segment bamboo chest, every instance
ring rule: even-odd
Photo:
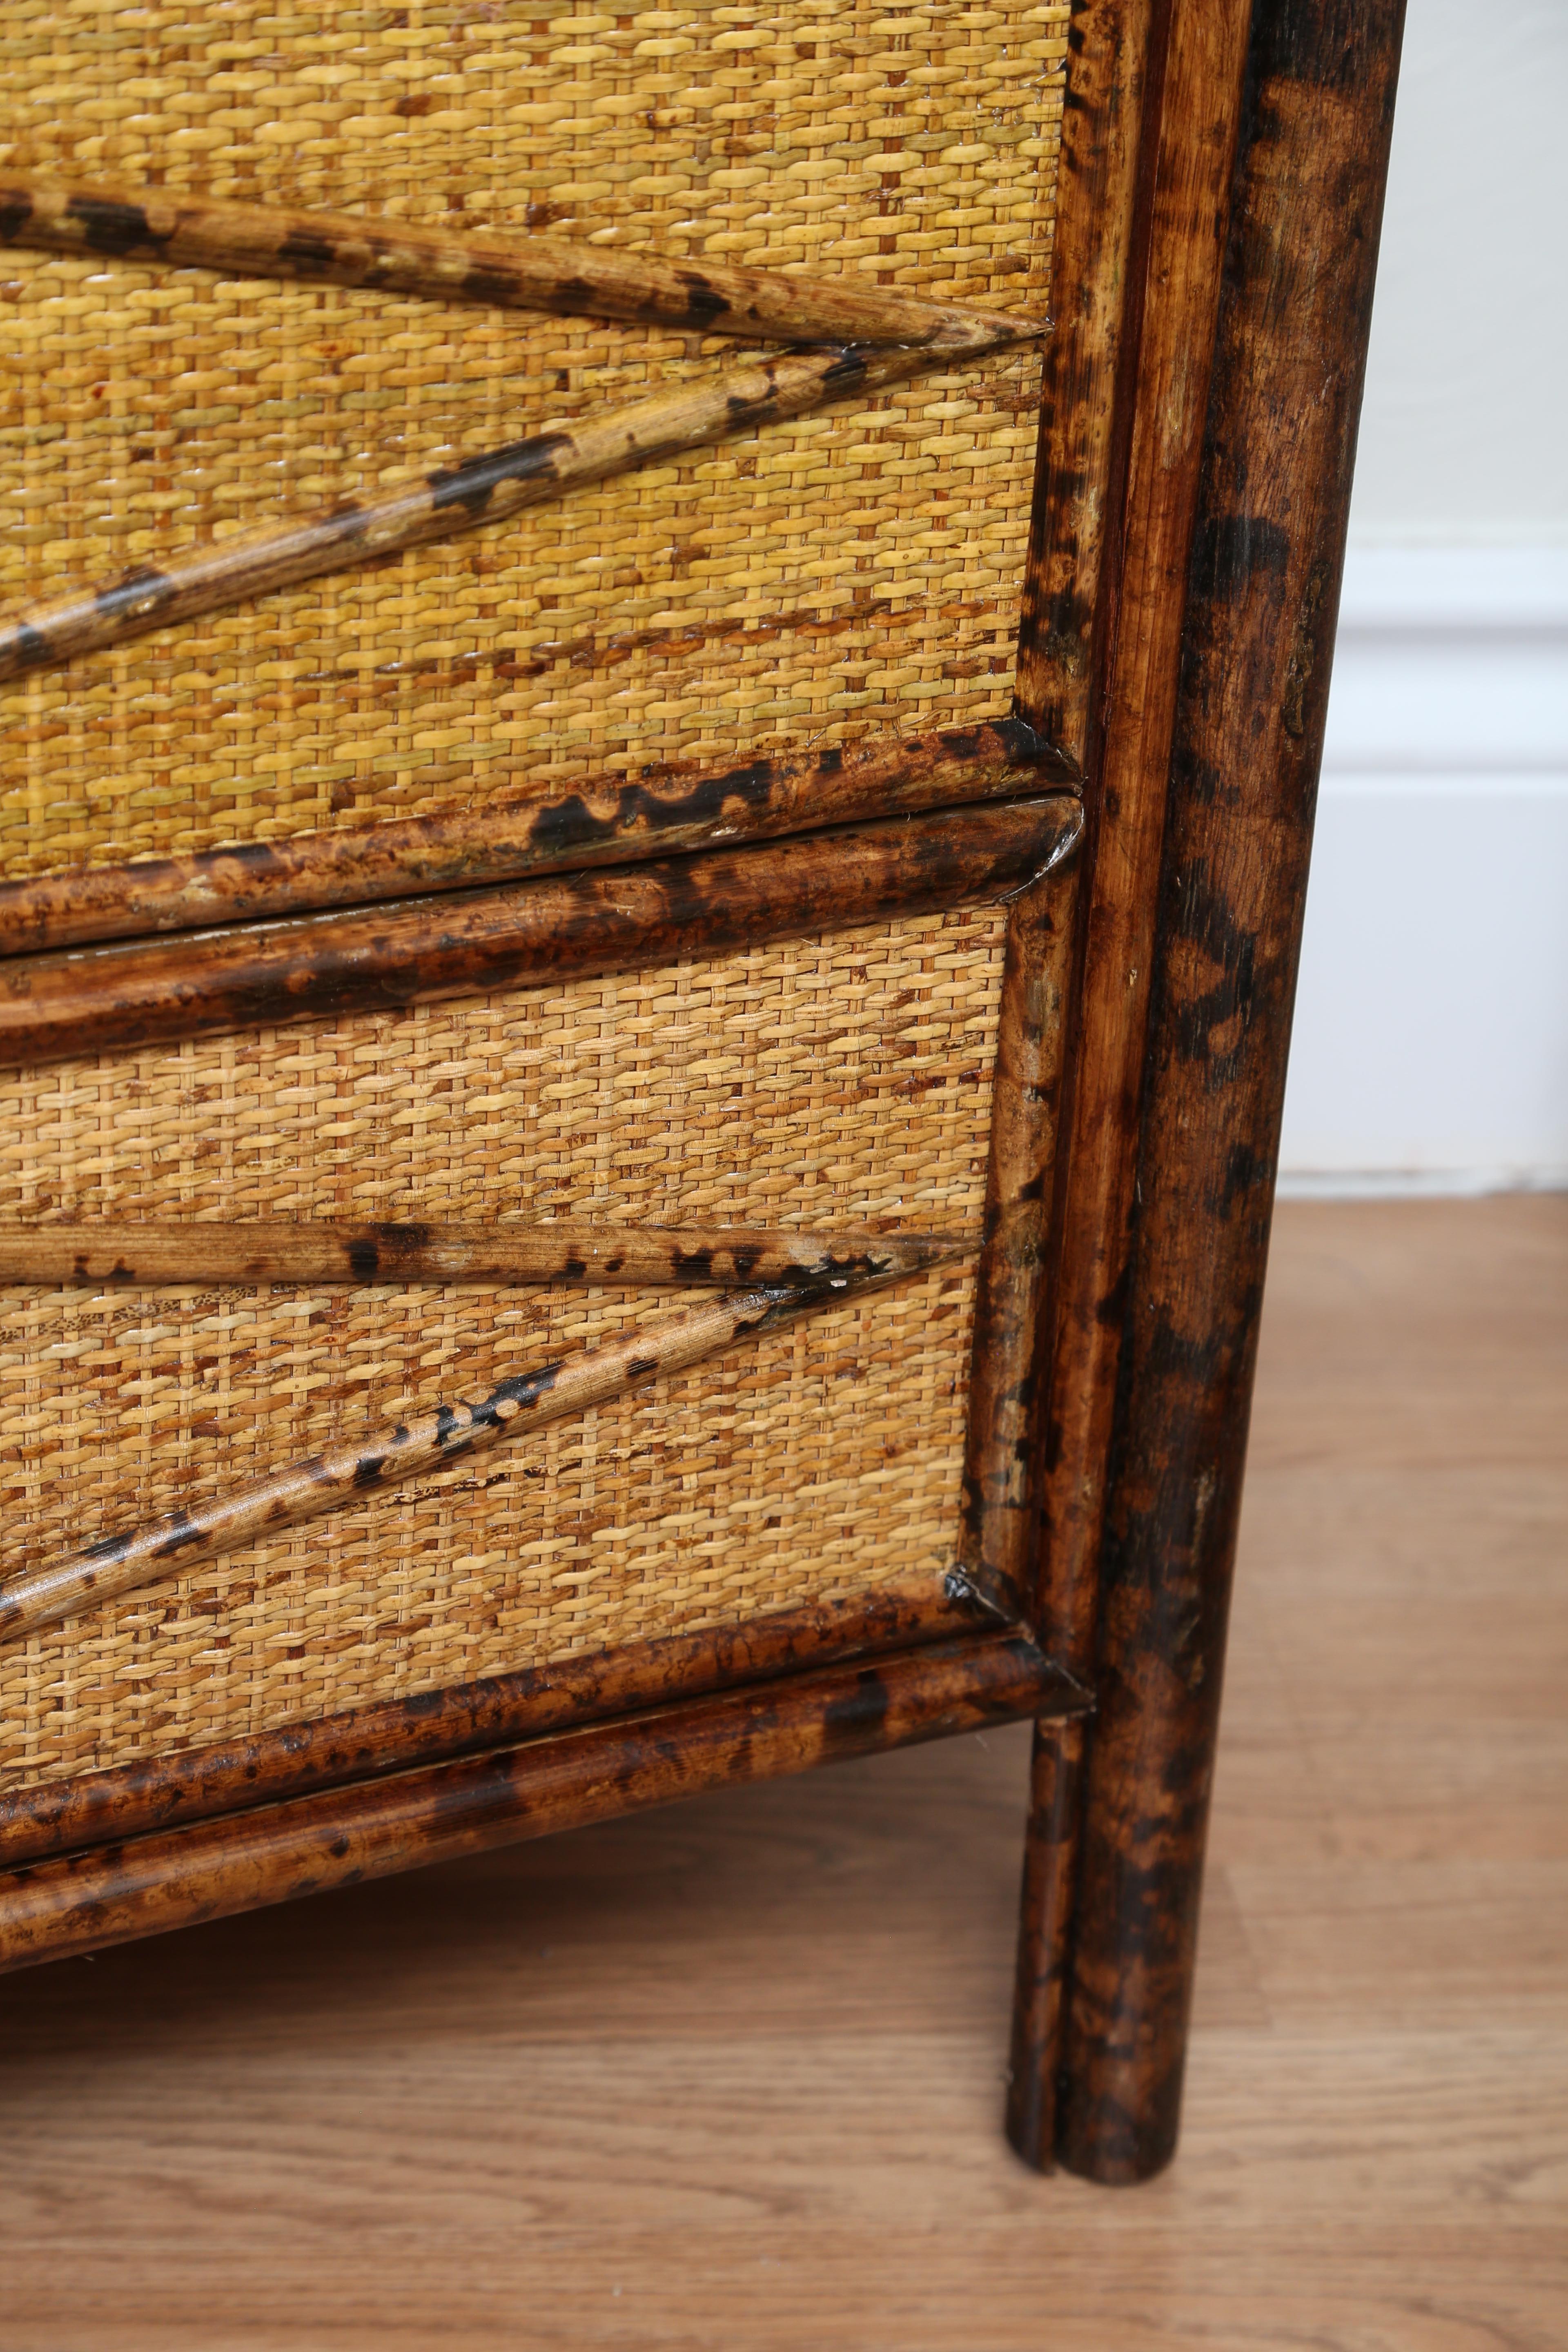
[[[0,167],[6,330],[0,559],[0,1965],[20,1966],[760,1776],[1011,1718],[1037,1723],[1007,2128],[1022,2155],[1119,2181],[1157,2170],[1174,2147],[1246,1424],[1401,13],[1317,0],[795,0],[616,14],[516,5],[85,11],[0,1],[8,92]]]

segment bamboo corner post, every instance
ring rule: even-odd
[[[1229,1596],[1298,954],[1403,18],[1402,0],[1374,0],[1350,13],[1331,0],[1258,0],[1251,15],[1229,227],[1190,562],[1155,919],[1155,950],[1140,1117],[1135,1217],[1100,1561],[1095,1716],[1084,1730],[1080,1790],[1069,1745],[1040,1737],[1026,1884],[1010,2130],[1022,2154],[1109,2183],[1144,2180],[1169,2161],[1176,2145]],[[1074,1870],[1067,1929],[1063,1865]]]
[[[1157,950],[1153,911],[1180,662],[1184,572],[1196,505],[1250,0],[1173,11],[1156,0],[1104,0],[1088,11],[1080,74],[1088,105],[1072,132],[1074,162],[1095,197],[1061,266],[1091,266],[1098,299],[1078,315],[1050,357],[1061,395],[1047,413],[1041,473],[1070,487],[1039,507],[1020,646],[1020,701],[1036,725],[1047,716],[1093,764],[1086,813],[1079,972],[1057,1263],[1056,1336],[1043,1423],[1041,1621],[1058,1654],[1086,1678],[1094,1674],[1099,1553],[1125,1304],[1149,990]],[[1081,1736],[1064,1726],[1034,1765],[1038,1832],[1030,1833],[1009,2095],[1008,2129],[1021,2152],[1046,2167],[1053,2160],[1065,1958],[1076,1880]],[[1101,121],[1120,126],[1107,145],[1092,133]]]

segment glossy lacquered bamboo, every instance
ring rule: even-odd
[[[592,778],[566,792],[543,782],[449,814],[240,845],[185,856],[143,860],[0,883],[0,955],[385,900],[415,892],[454,889],[542,872],[631,862],[660,854],[826,827],[860,819],[984,800],[1048,784],[1078,787],[1075,766],[1016,718],[964,728],[828,746],[803,755],[766,758],[667,782]]]
[[[83,1951],[635,1811],[715,1789],[1035,1716],[1082,1711],[1083,1696],[1021,1632],[1005,1631],[959,1639],[653,1710],[626,1719],[37,1864],[0,1876],[0,1970]]]
[[[759,361],[545,431],[422,477],[380,498],[341,501],[330,509],[182,549],[101,586],[65,594],[0,625],[0,680],[118,645],[156,629],[479,527],[496,524],[569,490],[851,397],[859,397],[935,365],[954,363],[952,354],[902,348],[787,353]],[[963,354],[966,361],[1016,339],[1003,336]]]
[[[1084,1825],[1065,2030],[1060,2154],[1076,2169],[1109,2181],[1142,2179],[1170,2158],[1176,2140],[1229,1596],[1298,956],[1401,32],[1402,1],[1259,0],[1251,16],[1245,97],[1187,593],[1160,878],[1138,1166],[1138,1213],[1129,1281],[1101,1566],[1097,1718],[1087,1740]]]
[[[1098,759],[1105,707],[1105,675],[1122,558],[1128,448],[1137,398],[1139,342],[1149,268],[1149,234],[1172,0],[1085,0],[1073,11],[1068,96],[1063,113],[1052,269],[1052,307],[1059,321],[1044,355],[1040,438],[1019,631],[1016,683],[1017,709],[1084,766]]]
[[[903,1276],[942,1263],[966,1246],[963,1236],[849,1232],[826,1234],[756,1228],[626,1226],[568,1218],[537,1225],[265,1220],[155,1222],[98,1220],[0,1225],[0,1283],[92,1289],[227,1285],[311,1284],[324,1286],[404,1284],[661,1286],[731,1288],[757,1286],[806,1288],[872,1276]]]
[[[36,1859],[386,1775],[728,1688],[770,1681],[854,1658],[995,1627],[992,1612],[945,1592],[935,1579],[920,1592],[863,1593],[762,1614],[746,1622],[570,1656],[545,1664],[407,1697],[383,1698],[326,1717],[307,1718],[220,1743],[0,1793],[0,1871]]]
[[[319,281],[436,299],[660,324],[691,331],[795,342],[913,346],[957,353],[1043,334],[1045,325],[964,304],[921,299],[845,276],[833,279],[676,257],[533,233],[468,235],[380,215],[245,205],[159,188],[105,183],[68,184],[12,172],[0,178],[0,243],[156,266],[196,266],[243,275]]]
[[[958,1578],[993,1606],[1016,1618],[1031,1608],[1038,1569],[1039,1406],[1050,1358],[1049,1246],[1055,1206],[1059,1105],[1068,1044],[1067,1008],[1076,937],[1074,870],[1023,893],[1010,909],[994,1061],[983,1246],[979,1261],[966,1432]]]
[[[590,973],[633,970],[764,941],[1002,897],[1026,887],[1071,853],[1082,819],[1077,800],[1058,794],[858,825],[753,847],[659,860],[619,872],[574,874],[492,888],[396,901],[365,911],[329,913],[189,934],[175,940],[111,945],[8,959],[0,964],[0,1066],[28,1066],[96,1051],[351,1012],[432,1002]]]
[[[98,1537],[61,1559],[22,1570],[0,1583],[0,1641],[16,1640],[158,1580],[343,1507],[396,1491],[407,1482],[500,1442],[588,1411],[634,1387],[682,1371],[738,1343],[755,1340],[805,1313],[847,1303],[900,1275],[833,1275],[816,1281],[727,1292],[681,1315],[639,1328],[622,1338],[504,1379],[478,1399],[454,1399],[251,1480],[242,1481],[137,1528]]]

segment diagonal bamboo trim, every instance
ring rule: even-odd
[[[902,1276],[896,1273],[823,1279],[805,1286],[775,1285],[730,1293],[659,1324],[505,1380],[476,1402],[443,1403],[408,1423],[399,1423],[239,1486],[189,1511],[181,1510],[21,1574],[0,1587],[0,1640],[16,1639],[162,1577],[377,1493],[384,1494],[458,1457],[598,1405],[637,1384],[685,1370],[741,1340],[754,1339],[822,1307],[838,1306]]]
[[[0,243],[152,264],[207,267],[236,274],[311,280],[442,299],[670,325],[686,331],[810,343],[908,345],[956,353],[1041,336],[1047,326],[962,303],[932,301],[858,283],[852,276],[830,279],[605,247],[550,236],[467,236],[382,216],[243,205],[142,186],[63,184],[23,174],[0,180]]]
[[[100,1219],[28,1226],[0,1224],[0,1283],[92,1288],[268,1284],[578,1284],[622,1286],[836,1288],[869,1277],[900,1278],[927,1270],[972,1246],[963,1236],[846,1232],[825,1234],[736,1227],[621,1226],[569,1219],[531,1226],[333,1221],[125,1222]]]
[[[152,630],[505,519],[570,490],[894,382],[952,361],[952,353],[901,349],[868,353],[855,349],[777,355],[504,446],[363,504],[355,501],[193,546],[161,565],[138,567],[120,581],[37,605],[0,627],[0,681],[129,640]],[[967,360],[1017,340],[1008,331],[962,354]]]
[[[652,861],[612,872],[546,876],[502,886],[197,932],[182,939],[135,941],[5,960],[0,966],[0,1066],[17,1067],[110,1048],[470,995],[663,962],[1008,895],[1065,862],[1079,840],[1083,813],[1077,798],[1058,793],[835,828],[790,839]]]
[[[416,817],[353,832],[336,830],[0,883],[0,956],[374,902],[416,892],[449,890],[541,873],[632,862],[651,855],[762,838],[899,813],[971,803],[1051,783],[1076,790],[1082,782],[1074,765],[1016,718],[970,727],[826,747],[801,756],[769,758],[658,785],[612,777],[588,780],[565,793],[541,783],[447,815]]]

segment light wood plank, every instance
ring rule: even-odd
[[[1568,2300],[1568,1735],[1561,1696],[1568,1517],[1568,1202],[1539,1200],[1282,1210],[1265,1331],[1183,2152],[1162,2180],[1128,2193],[1034,2179],[1008,2155],[998,2130],[1026,1760],[1019,1733],[992,1734],[760,1789],[7,1980],[0,2025],[0,2189],[5,2352],[335,2352],[457,2346],[772,2352],[843,2344],[900,2352],[1562,2352]]]

